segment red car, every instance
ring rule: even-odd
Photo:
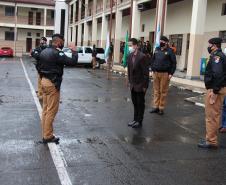
[[[6,56],[13,57],[13,49],[9,47],[2,47],[0,50],[0,56]]]

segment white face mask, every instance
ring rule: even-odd
[[[128,49],[130,50],[130,53],[132,53],[136,50],[133,48]]]

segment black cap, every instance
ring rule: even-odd
[[[131,41],[133,45],[138,45],[138,40],[135,38],[131,38],[130,41]]]
[[[41,37],[41,40],[44,40],[46,43],[47,41],[46,37]]]
[[[161,36],[160,40],[167,42],[169,42],[169,39],[165,36]]]
[[[64,36],[60,34],[54,34],[52,37],[52,39],[56,37],[61,39],[64,40]]]
[[[221,44],[222,43],[222,39],[218,37],[214,37],[216,38],[211,38],[208,42],[211,44]]]

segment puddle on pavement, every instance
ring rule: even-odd
[[[133,135],[135,136],[119,136],[119,139],[124,142],[134,145],[137,145],[148,144],[152,142],[152,138],[150,137],[137,136]]]
[[[91,138],[87,138],[85,142],[90,144],[94,144],[107,145],[101,140],[99,140],[101,139],[97,137],[93,137]]]

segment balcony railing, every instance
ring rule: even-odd
[[[3,16],[2,18],[1,16],[1,21],[0,22],[3,23],[7,23],[11,24],[15,23],[15,17],[14,16],[10,17],[12,16],[8,17],[10,16]]]
[[[47,17],[46,26],[54,26],[54,19],[48,19]]]

